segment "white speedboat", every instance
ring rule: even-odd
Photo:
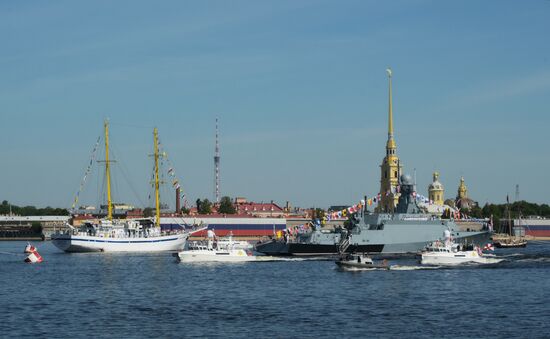
[[[450,232],[445,231],[445,241],[437,241],[429,244],[421,254],[421,264],[426,265],[456,265],[468,263],[489,264],[498,263],[504,259],[489,258],[483,255],[482,249],[477,246],[470,246],[460,245],[454,242],[450,236]]]
[[[239,242],[234,242],[231,236],[227,239],[216,240],[218,239],[210,236],[207,243],[195,242],[189,244],[189,250],[185,250],[178,252],[177,257],[180,262],[241,262],[256,261],[257,257],[253,254],[251,250],[247,248],[243,248],[243,244]]]
[[[256,261],[256,257],[251,252],[241,249],[230,249],[226,250],[220,249],[221,250],[215,249],[210,250],[206,249],[185,250],[178,252],[178,258],[180,262],[241,262]]]
[[[207,237],[208,241],[206,242],[206,246],[213,248],[228,248],[230,247],[234,249],[252,250],[254,249],[254,245],[247,241],[241,241],[233,239],[233,235],[231,231],[229,232],[228,236],[224,237],[217,237],[214,231],[205,227],[194,231],[190,233],[190,236],[202,231],[206,228],[207,229]],[[189,250],[194,250],[203,249],[205,245],[205,241],[194,241],[186,243]]]
[[[59,232],[51,236],[52,243],[60,249],[66,252],[147,252],[170,251],[178,251],[184,248],[188,236],[185,232],[169,234],[161,232],[159,227],[153,227],[151,223],[143,225],[139,220],[129,220],[112,222],[108,220],[102,220],[98,225],[87,223],[83,225],[78,229],[73,228],[63,233]]]

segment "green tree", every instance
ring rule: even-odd
[[[465,211],[466,214],[471,217],[477,218],[481,218],[483,213],[482,214],[482,209],[480,208],[478,204],[474,204],[471,208]]]
[[[60,208],[56,208],[53,213],[55,213],[52,215],[68,215],[70,214],[68,210],[66,209]]]
[[[144,217],[149,218],[153,216],[154,215],[153,208],[149,207],[148,207],[144,209],[143,212]]]
[[[190,210],[189,208],[184,207],[183,206],[180,210],[182,214],[189,214]]]
[[[18,209],[20,214],[25,216],[34,215],[41,215],[37,213],[39,212],[38,211],[35,206],[26,206]]]
[[[9,212],[9,204],[7,200],[3,200],[1,205],[0,206],[0,214],[8,214]]]
[[[40,222],[34,221],[36,222],[32,222],[31,227],[32,232],[35,234],[41,234],[43,229],[42,224]]]
[[[313,219],[323,219],[324,216],[325,218],[326,213],[323,209],[319,208],[315,208],[313,211],[312,216]]]
[[[207,199],[205,199],[200,202],[198,212],[200,214],[208,214],[212,213],[212,203]]]
[[[225,196],[221,198],[218,212],[220,213],[231,214],[235,214],[236,212],[236,210],[232,202],[230,197],[226,196]]]

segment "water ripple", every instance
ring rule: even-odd
[[[23,265],[20,256],[3,254],[20,252],[25,243],[4,241],[0,245],[0,275],[3,284],[0,293],[0,333],[7,337],[113,338],[176,337],[225,338],[229,337],[294,338],[372,337],[467,338],[483,336],[540,338],[550,333],[548,297],[548,282],[550,278],[550,244],[541,244],[514,252],[496,251],[495,256],[507,260],[491,266],[470,265],[454,268],[423,269],[414,259],[392,260],[390,264],[397,265],[395,270],[383,271],[345,272],[338,270],[332,261],[314,261],[308,260],[258,263],[242,265],[180,265],[168,254],[61,254],[48,243],[40,243],[39,248],[46,261],[39,265]]]

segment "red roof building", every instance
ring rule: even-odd
[[[286,215],[284,209],[279,206],[272,201],[268,203],[243,202],[235,204],[236,209],[238,214],[246,214],[251,216],[267,218],[268,217],[285,217]]]

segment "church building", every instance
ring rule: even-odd
[[[428,187],[429,199],[433,204],[440,205],[440,206],[444,205],[444,189],[443,185],[439,181],[439,174],[437,171],[433,173],[433,181]]]

